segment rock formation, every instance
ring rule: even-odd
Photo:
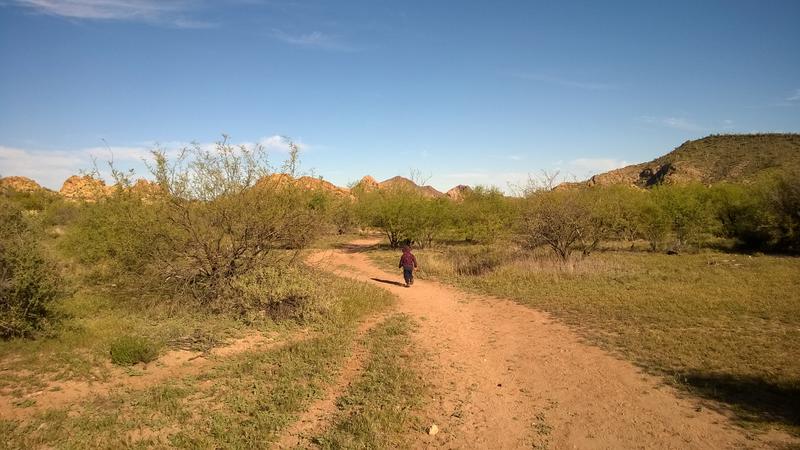
[[[20,192],[34,192],[44,190],[44,188],[30,178],[19,176],[10,176],[8,177],[0,178],[0,189],[8,189]]]

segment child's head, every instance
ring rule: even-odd
[[[411,250],[411,249],[410,245],[406,244],[405,243],[402,247],[402,251],[405,252],[410,252]]]

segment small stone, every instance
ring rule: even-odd
[[[435,424],[433,424],[428,428],[427,433],[432,436],[436,435],[439,431],[439,429],[437,425]]]

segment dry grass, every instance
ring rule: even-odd
[[[336,401],[339,410],[332,426],[313,440],[321,447],[328,449],[353,448],[411,448],[411,438],[420,427],[417,414],[423,403],[427,385],[417,372],[415,360],[419,355],[413,347],[409,335],[413,326],[410,317],[395,314],[371,332],[364,340],[371,355],[362,376],[352,384],[347,393]]]
[[[481,259],[486,248],[450,247],[432,251],[417,251],[422,277],[434,277],[471,290],[510,298],[553,314],[573,326],[589,339],[697,394],[729,404],[742,420],[754,424],[774,424],[800,433],[800,323],[800,259],[796,258],[704,252],[695,254],[671,255],[619,251],[600,253],[562,265],[543,254],[527,255],[510,250],[494,249],[507,254],[505,261],[491,263],[489,269],[477,274],[458,272],[465,259]],[[393,270],[397,253],[383,250],[372,255],[388,269]],[[494,261],[491,255],[484,260]]]
[[[154,386],[144,391],[120,390],[109,396],[90,399],[80,404],[44,412],[24,421],[0,420],[0,430],[9,448],[263,448],[269,445],[288,424],[316,398],[320,396],[333,379],[352,346],[357,323],[367,315],[386,308],[392,301],[391,295],[381,289],[365,284],[320,274],[319,281],[337,302],[330,315],[306,326],[312,327],[314,338],[297,342],[268,351],[251,351],[227,358],[202,375],[189,377]]]

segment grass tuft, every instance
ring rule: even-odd
[[[111,342],[110,351],[111,361],[115,364],[123,366],[128,366],[136,364],[140,362],[145,363],[152,362],[158,355],[158,349],[151,341],[145,338],[136,336],[123,335]]]

